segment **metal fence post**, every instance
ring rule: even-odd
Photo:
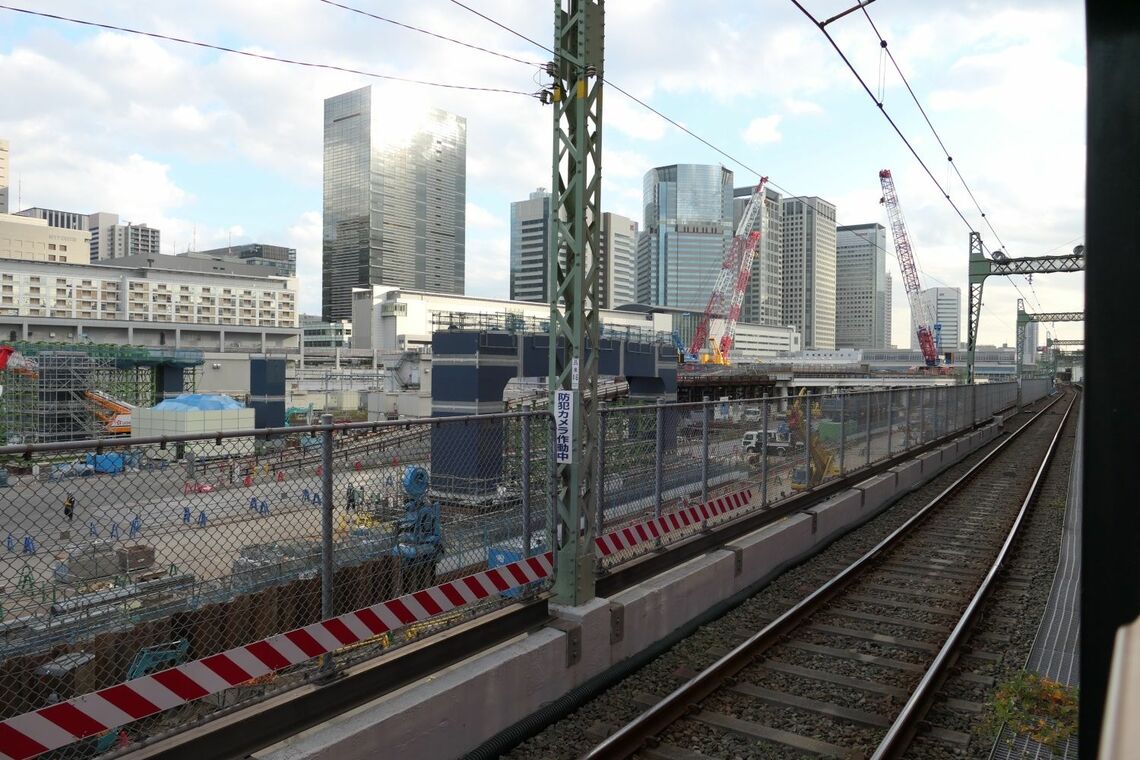
[[[664,431],[664,399],[658,398],[656,402],[656,456],[654,476],[654,517],[660,517],[662,512],[663,486]]]
[[[703,504],[709,502],[709,473],[710,453],[709,449],[710,443],[710,414],[711,410],[709,402],[709,397],[705,395],[702,407],[702,456],[701,477],[702,481],[701,500]]]
[[[840,405],[840,446],[839,467],[841,476],[846,474],[845,461],[845,457],[847,445],[846,424],[846,403],[847,393],[839,393]]]
[[[865,440],[866,450],[865,465],[869,466],[871,462],[872,428],[873,419],[872,410],[872,395],[869,391],[865,393],[866,429],[866,442]]]
[[[805,395],[805,423],[806,421],[805,429],[806,433],[804,442],[805,448],[805,479],[803,485],[805,490],[809,488],[811,483],[811,431],[812,415],[811,411],[812,403],[811,395]],[[793,481],[794,479],[794,470],[793,472]]]
[[[904,441],[904,451],[910,450],[911,444],[911,424],[912,402],[913,389],[907,389],[906,394],[906,405],[905,409],[906,415],[906,421]]]
[[[894,417],[893,413],[892,396],[892,390],[888,387],[886,391],[887,429],[887,458],[890,458],[892,452],[893,422]]]
[[[532,538],[532,524],[530,492],[531,406],[531,402],[525,400],[522,405],[521,432],[520,437],[519,454],[521,458],[520,469],[521,488],[520,493],[521,513],[523,532],[523,556],[528,558],[531,554]]]
[[[606,446],[607,432],[607,415],[603,405],[599,403],[598,457],[596,479],[596,499],[595,536],[603,536],[604,529]]]
[[[321,529],[322,546],[321,559],[321,619],[330,619],[333,615],[333,575],[334,571],[333,524],[333,433],[332,424],[333,418],[331,414],[323,414],[320,421],[323,427],[321,456],[322,468],[321,478],[322,482]],[[320,668],[321,675],[330,675],[334,664],[331,654],[324,654]]]
[[[764,401],[762,421],[762,496],[762,506],[767,506],[768,500],[768,429],[769,419],[770,397],[766,397]]]

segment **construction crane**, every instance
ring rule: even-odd
[[[794,492],[803,491],[818,486],[827,478],[838,476],[839,470],[835,463],[834,453],[824,444],[819,434],[808,429],[806,414],[803,403],[812,404],[813,417],[817,420],[821,419],[821,410],[818,403],[813,404],[806,393],[806,388],[802,388],[789,410],[787,414],[787,423],[797,439],[796,449],[800,441],[806,445],[810,453],[810,467],[802,464],[793,467],[791,487]]]
[[[879,173],[883,195],[880,202],[886,206],[891,227],[897,256],[902,274],[911,312],[917,326],[917,337],[926,367],[938,367],[938,353],[933,332],[935,321],[929,302],[920,296],[921,289],[916,264],[890,170],[885,168]]]
[[[746,206],[731,244],[725,256],[707,305],[695,332],[689,350],[690,355],[700,355],[702,363],[728,364],[736,329],[756,250],[760,240],[763,226],[763,210],[767,177],[761,177]],[[711,320],[723,316],[725,321],[723,332],[719,342],[710,336]]]

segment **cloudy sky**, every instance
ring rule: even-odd
[[[322,99],[370,83],[393,111],[435,105],[468,118],[467,293],[507,297],[509,203],[550,184],[551,109],[524,95],[437,89],[260,60],[0,10],[0,136],[12,142],[12,205],[111,212],[161,228],[164,252],[255,241],[297,247],[303,284],[320,279]],[[795,195],[818,195],[838,205],[839,224],[885,221],[877,173],[892,168],[925,285],[966,286],[967,229],[818,31],[787,1],[683,3],[672,0],[616,0],[607,5],[606,76]],[[1083,241],[1085,68],[1083,4],[1076,0],[879,0],[867,8],[1011,256],[1031,256],[1068,250]],[[537,67],[549,54],[446,0],[348,0],[344,3],[529,61],[509,61],[364,17],[316,0],[10,0],[15,6],[295,59],[447,83],[535,92],[544,81]],[[603,208],[640,220],[642,175],[653,166],[682,162],[723,163],[735,172],[737,186],[753,184],[757,177],[610,89],[604,103]],[[861,12],[828,27],[926,162],[976,229],[980,217],[896,74],[881,63],[879,41]],[[551,3],[510,0],[467,0],[468,5],[546,45],[552,36]],[[1083,309],[1081,274],[1015,280],[1033,312]],[[1017,290],[1009,280],[991,278],[986,288],[980,342],[1013,344]],[[910,324],[896,260],[887,258],[895,281],[894,341],[904,345]],[[808,9],[823,19],[851,5],[849,0],[804,0]],[[319,314],[319,287],[302,287],[302,308]],[[1081,337],[1081,324],[1046,326],[1056,337]],[[981,230],[989,248],[1000,245],[987,227]]]

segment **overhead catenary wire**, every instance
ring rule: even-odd
[[[789,0],[795,7],[819,29],[868,95],[891,126],[915,159],[963,223],[971,231],[975,230],[966,218],[964,214],[951,197],[947,188],[943,186],[886,109],[882,100],[878,99],[827,29],[805,8],[799,0]],[[1008,278],[1023,299],[1024,294],[1013,280]]]
[[[538,98],[538,93],[509,89],[440,82],[369,71],[340,65],[304,61],[245,50],[153,32],[6,5],[0,5],[0,10],[4,10],[76,24],[130,34],[252,58],[298,66],[348,73],[377,79],[446,89],[521,95]]]
[[[880,43],[880,68],[883,52],[889,60],[940,147],[947,161],[948,167],[952,168],[983,220],[1003,250],[1008,254],[1008,249],[993,225],[991,220],[984,211],[941,137],[918,98],[889,47],[887,40],[883,37],[865,5],[860,5],[860,9]],[[885,92],[885,71],[880,70],[880,86],[879,107],[883,108],[883,99]],[[1025,276],[1039,307],[1042,305],[1029,276]],[[1025,297],[1010,275],[1005,275],[1023,298]]]
[[[886,40],[879,31],[866,6],[861,4],[860,8],[880,42],[881,49],[887,56],[942,150],[947,160],[948,164],[952,168],[983,219],[1003,250],[1006,246],[984,211],[965,179],[945,144],[922,105],[894,56]]]
[[[604,76],[600,78],[604,83],[640,106],[701,143],[719,155],[756,176],[762,176],[761,172],[734,155],[721,148],[615,83]],[[551,54],[556,55],[553,49],[458,0],[448,0],[454,4],[466,10],[499,28]],[[886,254],[897,260],[897,255],[861,233],[854,233]],[[769,178],[769,184],[789,197],[794,197],[806,201],[808,196],[795,195]],[[1008,322],[983,304],[982,309],[1004,326],[1011,327]],[[912,152],[937,186],[942,189],[940,185],[912,147]],[[972,227],[954,203],[950,201],[951,205],[968,228],[972,231]],[[937,278],[924,272],[927,279],[946,287],[954,287]],[[818,213],[819,209],[815,204],[811,203],[812,210]],[[895,128],[906,142],[897,126]],[[950,196],[943,192],[948,201]],[[842,226],[839,222],[837,217],[837,226]],[[866,84],[860,79],[866,90]],[[867,91],[874,98],[873,92]]]
[[[366,10],[331,0],[318,0],[319,2],[396,26],[474,50],[515,62],[534,67],[542,67],[542,63],[527,60],[467,42],[420,27],[377,14]]]

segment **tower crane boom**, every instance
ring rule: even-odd
[[[726,253],[708,302],[690,345],[690,354],[698,355],[707,348],[710,338],[711,320],[724,316],[724,329],[719,342],[711,353],[707,353],[713,362],[727,364],[751,271],[756,249],[759,243],[763,226],[763,209],[767,177],[761,177],[745,208],[730,246]]]
[[[879,174],[883,195],[881,201],[887,209],[896,251],[912,316],[917,326],[916,331],[919,344],[926,366],[933,367],[938,365],[938,355],[933,332],[934,318],[929,303],[921,297],[921,289],[913,252],[890,170],[885,168]]]

